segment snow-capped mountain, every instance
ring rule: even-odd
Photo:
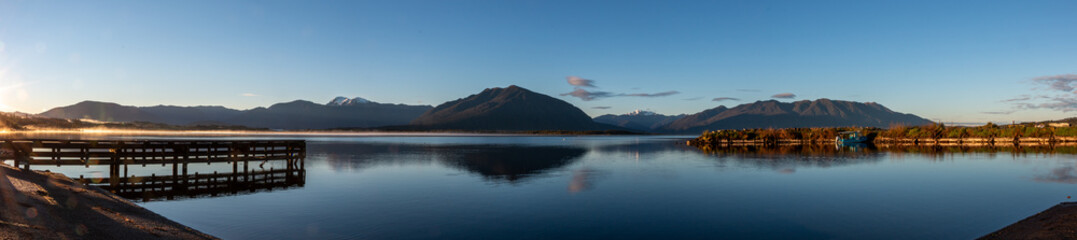
[[[626,114],[618,115],[607,114],[594,118],[595,122],[603,123],[627,128],[645,131],[652,131],[681,118],[687,115],[684,114],[678,115],[664,115],[649,111],[643,110],[636,110]]]
[[[360,97],[356,97],[351,99],[345,97],[339,96],[338,96],[328,103],[325,105],[330,106],[349,106],[359,104],[372,103],[376,103],[374,102]]]
[[[656,113],[651,111],[641,110],[637,109],[632,112],[630,112],[624,115],[633,116],[650,116],[659,115]]]

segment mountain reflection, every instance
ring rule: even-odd
[[[315,156],[324,156],[328,165],[333,169],[361,169],[383,165],[420,164],[436,163],[478,174],[486,180],[516,182],[553,170],[562,168],[575,161],[587,151],[581,148],[560,146],[489,145],[432,145],[410,144],[368,143],[324,143],[322,144],[312,144],[309,151]]]
[[[505,180],[513,182],[542,173],[548,170],[564,167],[584,154],[586,150],[578,148],[551,146],[491,146],[468,146],[438,147],[432,148],[442,157],[441,161],[447,165],[480,174],[486,179],[497,180]]]
[[[312,156],[325,159],[331,170],[358,170],[383,165],[427,164],[433,162],[432,158],[421,156],[424,154],[429,154],[430,150],[429,146],[414,144],[363,143],[331,142],[322,142],[308,144],[308,157]]]

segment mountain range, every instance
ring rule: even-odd
[[[910,114],[895,112],[879,104],[825,99],[811,101],[781,102],[773,100],[743,104],[730,108],[720,106],[693,114],[665,115],[639,110],[623,115],[603,115],[592,119],[580,109],[565,101],[513,85],[505,88],[488,88],[478,93],[435,106],[425,106],[380,103],[357,97],[353,98],[337,97],[325,104],[299,100],[246,110],[231,109],[219,106],[163,106],[135,107],[106,102],[86,101],[69,106],[55,108],[36,115],[42,117],[91,120],[107,122],[144,122],[191,126],[240,126],[275,129],[353,129],[492,131],[594,131],[613,130],[664,133],[697,133],[708,130],[753,128],[830,127],[886,127],[897,124],[912,126],[931,124],[929,120]]]
[[[930,125],[932,121],[910,114],[895,112],[882,105],[872,102],[863,103],[850,101],[832,100],[824,98],[812,101],[805,100],[793,102],[780,102],[775,100],[761,101],[739,105],[733,108],[722,106],[710,109],[678,119],[658,129],[659,132],[674,133],[697,133],[707,130],[756,128],[794,128],[817,127],[878,127],[883,128],[898,124],[908,126]]]
[[[359,101],[352,99],[340,102],[336,99],[328,104],[319,104],[303,100],[274,104],[267,108],[261,107],[248,110],[240,110],[230,109],[219,106],[198,106],[190,107],[168,106],[157,106],[145,107],[125,106],[114,103],[91,101],[85,101],[69,106],[55,108],[39,114],[39,116],[68,119],[86,119],[110,122],[150,122],[177,125],[236,125],[259,128],[282,129],[319,129],[342,128],[364,128],[406,124],[433,107],[430,106],[419,106],[396,104],[383,104],[365,100]]]

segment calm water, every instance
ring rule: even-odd
[[[145,207],[181,223],[225,239],[410,239],[435,238],[504,239],[687,238],[792,239],[966,239],[978,237],[1045,209],[1077,193],[1077,158],[1065,153],[1013,153],[1009,151],[981,151],[915,150],[892,152],[828,146],[809,149],[760,149],[746,148],[705,152],[685,145],[682,137],[490,137],[403,137],[338,137],[308,138],[305,186],[244,194],[140,203]]]

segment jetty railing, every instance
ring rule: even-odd
[[[28,169],[35,165],[82,165],[88,167],[92,165],[109,165],[109,177],[87,177],[80,176],[77,180],[89,185],[97,186],[122,196],[135,199],[150,199],[180,195],[194,196],[207,194],[236,193],[242,190],[271,189],[275,187],[302,186],[305,180],[305,166],[306,143],[301,140],[258,140],[254,141],[206,140],[71,140],[22,139],[0,141],[0,160],[13,160],[13,166]],[[145,165],[159,164],[163,167],[171,167],[171,174],[160,176],[153,174],[146,176],[131,175],[128,171],[128,165]],[[231,165],[231,171],[207,173],[189,173],[188,165],[194,163],[225,163]],[[274,169],[280,163],[284,163],[284,168]],[[268,163],[273,163],[269,169],[262,168]]]

